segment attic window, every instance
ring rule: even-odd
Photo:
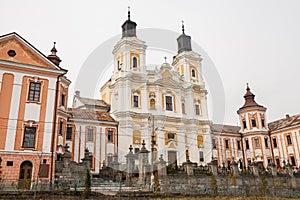
[[[11,57],[15,57],[16,56],[16,52],[14,50],[10,50],[6,53]]]

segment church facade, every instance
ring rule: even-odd
[[[122,37],[119,42],[115,45],[113,50],[114,60],[114,69],[112,77],[101,89],[102,99],[106,102],[111,105],[111,114],[119,124],[119,130],[118,135],[119,141],[119,160],[124,163],[125,156],[128,152],[129,145],[133,145],[134,151],[137,154],[144,139],[147,149],[152,150],[153,160],[156,160],[161,154],[170,164],[173,163],[181,164],[186,161],[186,151],[188,151],[190,160],[205,163],[210,162],[212,154],[210,123],[207,110],[207,92],[202,75],[202,59],[200,55],[192,50],[191,43],[191,37],[185,34],[183,26],[182,34],[177,38],[178,48],[178,53],[174,58],[172,64],[166,62],[152,70],[148,69],[146,62],[146,43],[138,38],[136,34],[136,23],[131,21],[129,12],[128,19],[122,26]]]

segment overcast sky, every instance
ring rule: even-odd
[[[246,83],[249,83],[258,103],[268,108],[267,113],[268,122],[284,117],[286,113],[291,115],[300,113],[299,103],[300,99],[299,88],[300,56],[300,0],[250,0],[188,1],[170,0],[132,1],[128,0],[116,1],[101,1],[97,0],[91,1],[61,1],[57,0],[45,1],[30,1],[0,0],[0,35],[6,34],[15,31],[48,56],[55,40],[57,44],[58,54],[62,60],[61,66],[69,70],[68,77],[74,82],[82,65],[90,54],[101,44],[112,37],[121,33],[121,26],[127,16],[127,6],[131,6],[132,19],[138,24],[138,28],[152,28],[163,29],[180,32],[180,21],[185,20],[186,33],[190,35],[195,42],[200,45],[214,63],[222,79],[226,98],[225,104],[226,110],[225,123],[237,125],[238,121],[237,110],[243,105]],[[74,83],[68,96],[72,97],[74,92]],[[205,66],[203,66],[204,73],[205,77]]]

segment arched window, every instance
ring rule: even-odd
[[[139,107],[139,96],[136,94],[134,94],[133,97],[133,107]]]
[[[135,57],[133,57],[132,61],[133,65],[132,66],[133,68],[137,68],[137,58]]]
[[[192,69],[191,74],[192,72],[192,77],[195,78],[196,77],[196,73],[194,69]]]

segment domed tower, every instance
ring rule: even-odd
[[[176,56],[174,57],[172,65],[174,66],[174,70],[178,72],[184,79],[187,83],[188,82],[195,84],[203,84],[202,72],[202,68],[201,63],[202,59],[200,55],[196,53],[192,50],[191,42],[191,38],[190,36],[185,34],[185,30],[184,25],[182,20],[182,33],[177,39],[178,51]]]
[[[263,162],[266,167],[272,158],[271,147],[270,139],[268,133],[268,128],[266,118],[266,111],[267,109],[263,106],[258,104],[255,100],[255,95],[251,91],[247,83],[246,94],[244,95],[245,103],[237,112],[239,116],[241,127],[240,133],[242,134],[243,147],[244,153],[245,165],[248,166],[252,162]]]
[[[146,65],[145,67],[146,59],[146,47],[145,42],[137,38],[136,33],[136,28],[137,24],[133,21],[131,19],[130,7],[128,7],[128,19],[123,23],[122,28],[122,37],[120,41],[115,45],[113,50],[114,60],[114,70],[112,80],[113,84],[118,78],[123,77],[131,73],[139,74],[146,73]]]

